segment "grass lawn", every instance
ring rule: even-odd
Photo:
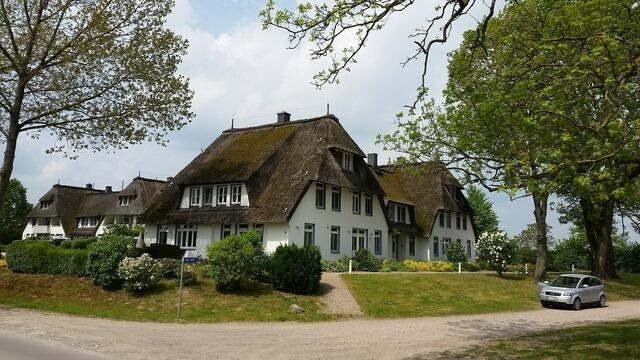
[[[530,310],[540,308],[537,292],[537,286],[530,277],[505,275],[503,279],[492,273],[388,273],[386,274],[362,274],[342,275],[355,296],[366,315],[377,318],[435,316]],[[609,300],[620,300],[640,297],[640,274],[621,274],[621,279],[607,282],[606,287]]]
[[[157,321],[164,322],[177,321],[178,290],[175,281],[165,280],[158,289],[148,294],[141,296],[130,295],[124,291],[106,291],[92,284],[92,279],[53,275],[16,274],[6,269],[0,269],[0,304],[66,313],[84,316],[141,321]],[[320,312],[319,296],[292,295],[272,290],[269,286],[261,285],[256,289],[236,294],[217,293],[211,279],[199,279],[199,283],[193,287],[183,288],[182,320],[189,322],[262,321],[316,321],[334,318]],[[287,311],[293,302],[301,306],[307,311],[301,314],[292,314]]]
[[[495,341],[476,347],[461,353],[444,353],[443,357],[455,359],[589,359],[640,359],[640,320],[629,320],[626,321],[587,325],[567,329],[537,333],[515,338]]]

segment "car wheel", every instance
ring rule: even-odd
[[[606,305],[606,299],[605,295],[601,295],[599,301],[598,306],[601,307],[605,307]]]
[[[575,298],[572,305],[572,309],[577,311],[581,309],[581,302],[580,298]]]
[[[550,306],[550,304],[546,302],[541,302],[541,305],[545,308],[549,308]]]

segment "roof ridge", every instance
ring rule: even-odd
[[[261,129],[266,128],[272,128],[303,123],[316,121],[324,119],[330,119],[339,123],[339,119],[334,115],[330,114],[320,116],[311,118],[293,120],[279,123],[278,122],[259,125],[241,128],[232,128],[224,130],[223,133],[237,132],[253,130]]]

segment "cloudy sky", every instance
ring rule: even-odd
[[[293,119],[312,117],[325,114],[327,105],[365,153],[376,152],[380,154],[380,162],[386,163],[393,154],[386,153],[375,142],[376,135],[393,131],[395,115],[413,100],[420,70],[417,63],[403,68],[400,64],[413,49],[408,34],[433,14],[433,1],[419,1],[408,11],[392,18],[383,31],[377,34],[360,55],[351,72],[343,74],[338,85],[329,85],[320,90],[311,85],[312,76],[327,63],[310,61],[307,47],[289,51],[286,33],[276,30],[262,31],[257,14],[267,0],[176,0],[176,6],[168,21],[168,26],[189,40],[189,50],[180,71],[190,79],[191,88],[195,91],[192,110],[197,115],[193,122],[180,131],[170,135],[170,143],[165,147],[147,144],[114,153],[81,153],[77,160],[68,160],[57,154],[47,155],[44,151],[53,144],[53,139],[32,140],[24,136],[20,138],[13,177],[17,178],[27,187],[29,202],[35,202],[55,183],[80,186],[91,183],[98,189],[110,185],[116,190],[139,174],[144,177],[162,179],[174,175],[234,121],[237,128],[275,122],[277,113],[284,110],[291,113]],[[527,199],[511,202],[507,196],[491,194],[490,198],[501,221],[501,228],[512,234],[518,233],[533,220],[531,201]],[[454,48],[461,38],[454,35],[454,42],[434,53],[431,58],[428,88],[436,96],[440,93],[446,81],[446,53]],[[555,213],[551,212],[549,219],[556,237],[565,236],[568,226],[558,224]],[[296,2],[281,0],[277,2],[291,8]],[[472,27],[474,19],[468,18],[465,26]],[[458,35],[464,26],[457,26]]]

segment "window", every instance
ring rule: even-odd
[[[353,200],[352,209],[354,214],[360,214],[361,210],[360,211],[361,206],[360,201],[360,192],[357,190],[353,190]]]
[[[365,215],[370,216],[372,216],[372,210],[373,206],[372,195],[371,193],[366,193],[364,194],[365,204]]]
[[[462,218],[462,228],[463,230],[467,230],[467,218],[466,214],[463,213],[461,216]]]
[[[342,160],[341,165],[344,170],[353,171],[353,157],[351,153],[343,152],[342,153]]]
[[[203,187],[203,206],[211,206],[213,203],[213,186],[205,186],[207,187]]]
[[[93,227],[97,226],[98,219],[94,217],[81,217],[83,218],[79,218],[78,225],[78,227]]]
[[[263,239],[264,233],[264,224],[260,224],[262,223],[258,224],[254,224],[254,230],[258,232],[260,234],[260,238]]]
[[[316,183],[316,195],[315,204],[316,208],[321,209],[325,209],[325,201],[326,197],[325,190],[325,184],[323,183]]]
[[[221,235],[221,239],[231,236],[231,225],[229,224],[222,224]]]
[[[397,207],[398,211],[397,218],[397,222],[407,223],[407,207],[403,205],[398,205]]]
[[[397,246],[398,240],[397,235],[392,235],[392,252],[394,255],[397,251]]]
[[[331,226],[331,230],[330,247],[332,253],[339,253],[340,251],[340,227],[338,226]]]
[[[382,254],[382,231],[380,230],[374,230],[374,253],[380,255],[378,254]]]
[[[361,249],[365,249],[368,248],[367,239],[367,230],[365,229],[361,229],[353,228],[352,231],[352,249],[354,252]]]
[[[49,201],[41,201],[40,204],[40,209],[47,209],[49,207],[50,203]]]
[[[332,186],[332,210],[335,211],[340,211],[341,209],[341,192],[340,187],[336,186]]]
[[[396,207],[394,203],[389,203],[388,208],[389,206],[389,217],[390,221],[394,221],[395,223],[395,219]]]
[[[31,218],[31,225],[34,226],[36,225],[36,222],[37,218]]]
[[[451,242],[451,239],[449,238],[443,238],[442,241],[442,254],[443,256],[447,254],[449,246]]]
[[[242,185],[238,184],[236,185],[232,185],[231,188],[231,204],[239,204],[241,203],[242,193]]]
[[[192,187],[190,190],[190,199],[189,206],[200,206],[200,202],[201,188],[199,187]]]
[[[451,228],[451,211],[446,211],[446,226],[447,228]]]
[[[467,240],[467,255],[470,256],[471,256],[471,240]]]
[[[132,223],[132,219],[130,215],[124,215],[123,218],[123,224],[127,224],[128,225]]]
[[[158,228],[156,242],[159,244],[167,244],[168,232],[168,225],[166,224],[158,224]]]
[[[458,212],[456,212],[456,229],[461,229],[461,214]]]
[[[178,245],[182,248],[194,249],[196,248],[197,230],[197,225],[189,224],[184,224],[182,225],[177,225],[176,236],[176,240]]]
[[[119,196],[119,205],[122,206],[128,206],[134,198],[134,196]]]
[[[217,188],[217,205],[227,205],[228,186],[226,185],[219,185]]]
[[[438,212],[439,220],[439,225],[440,227],[444,227],[445,225],[445,215],[443,210],[439,210]]]
[[[439,257],[439,242],[438,237],[434,237],[433,240],[433,253],[434,257]]]
[[[249,231],[249,224],[239,224],[238,227],[238,233],[241,234],[245,233]]]
[[[414,236],[410,236],[409,239],[409,255],[411,256],[415,256],[415,238]]]
[[[315,229],[315,224],[305,223],[304,228],[304,245],[314,245]]]

